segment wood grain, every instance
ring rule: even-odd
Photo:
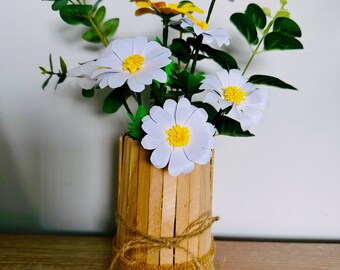
[[[111,237],[58,236],[16,235],[0,234],[0,270],[27,269],[39,270],[62,269],[69,270],[88,269],[107,269],[111,260]],[[237,241],[216,241],[217,250],[215,258],[215,270],[340,270],[340,244],[306,243],[255,242]]]

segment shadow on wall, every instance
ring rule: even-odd
[[[40,226],[38,212],[38,208],[25,192],[20,175],[20,168],[12,153],[11,149],[6,142],[3,132],[0,130],[0,232],[32,233],[40,231]]]

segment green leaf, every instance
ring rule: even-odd
[[[89,20],[92,8],[92,6],[90,5],[69,5],[62,7],[60,10],[60,15],[63,20],[67,23],[73,25],[82,24],[89,25]]]
[[[205,44],[202,44],[201,46],[201,50],[205,53],[216,62],[223,68],[229,71],[231,69],[237,69],[238,67],[236,60],[230,55],[227,53],[223,51],[211,48],[211,47]]]
[[[100,43],[101,41],[100,37],[99,36],[95,30],[94,29],[90,29],[88,30],[83,34],[82,38],[87,41],[89,42],[96,43]]]
[[[297,90],[294,86],[290,85],[279,79],[278,78],[266,75],[253,75],[247,80],[250,82],[254,84],[259,84],[271,86],[288,89]]]
[[[91,98],[95,95],[95,91],[93,87],[92,89],[86,90],[88,89],[82,89],[82,96],[86,98]]]
[[[216,121],[216,130],[217,128],[219,134],[222,135],[224,135],[236,137],[249,137],[254,136],[253,134],[248,131],[243,131],[241,127],[239,122],[230,118],[226,116],[220,116]]]
[[[267,50],[276,50],[274,49],[282,50],[303,49],[303,46],[300,41],[288,35],[277,32],[271,32],[265,36],[264,43],[264,49]]]
[[[49,57],[49,59],[50,71],[53,72],[53,67],[52,54],[50,54]]]
[[[40,66],[39,67],[40,71],[41,69],[41,74],[46,74],[47,72],[47,71],[44,67]]]
[[[60,64],[61,70],[63,74],[67,74],[67,67],[65,62],[61,56],[60,58]]]
[[[214,119],[218,112],[216,110],[213,106],[207,103],[196,101],[198,102],[192,102],[192,106],[193,105],[199,108],[203,108],[208,114],[208,121],[213,124],[215,123],[212,123]]]
[[[170,47],[173,57],[174,56],[180,60],[184,63],[188,63],[190,61],[191,53],[191,49],[187,42],[185,40],[181,39],[173,39],[172,43]]]
[[[277,32],[288,35],[294,37],[301,37],[302,35],[301,29],[300,28],[296,22],[289,18],[281,17],[279,18],[277,18],[274,22],[273,28],[273,32]]]
[[[94,17],[94,19],[97,24],[101,24],[102,23],[104,19],[106,14],[106,10],[105,6],[103,6],[99,8],[96,13]]]
[[[132,121],[128,123],[128,132],[130,136],[140,141],[141,141],[145,134],[144,130],[141,128],[142,124],[142,118],[148,114],[148,111],[144,105],[140,105],[137,109],[135,117],[134,115],[128,114],[131,120]]]
[[[42,87],[43,90],[45,90],[45,88],[48,84],[53,75],[51,74],[43,84]]]
[[[97,9],[98,5],[104,0],[97,0],[95,4],[94,4],[92,8],[92,12],[93,12]]]
[[[252,3],[248,5],[246,9],[245,14],[249,16],[255,25],[260,29],[264,29],[264,26],[265,28],[267,22],[265,13],[264,12],[261,7],[260,7],[256,4]]]
[[[57,11],[61,9],[62,8],[67,5],[68,1],[69,0],[55,0],[53,4],[52,5],[52,10]]]
[[[100,30],[101,30],[102,34],[107,37],[112,37],[115,33],[117,30],[119,24],[119,20],[118,18],[114,18],[109,20],[104,23]]]
[[[128,86],[125,83],[124,85],[120,87],[115,89],[105,98],[102,109],[103,112],[111,114],[117,112],[127,98],[131,96],[131,91]]]
[[[204,78],[204,76],[200,74],[191,74],[186,70],[181,71],[183,72],[177,73],[173,73],[171,77],[172,81],[172,86],[177,89],[181,89],[185,94],[186,97],[190,98],[193,94],[201,92],[203,90],[199,90],[199,88],[201,84],[201,82]]]
[[[249,44],[252,44],[257,38],[257,32],[256,27],[254,23],[251,18],[247,15],[242,13],[235,13],[229,18],[232,22],[237,28],[241,34],[245,37]]]

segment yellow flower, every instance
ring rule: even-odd
[[[154,2],[147,0],[130,0],[130,2],[135,2],[138,8],[135,13],[136,16],[138,16],[146,14],[150,14],[167,15],[174,16],[180,14],[187,15],[188,17],[192,17],[191,13],[196,12],[202,14],[205,12],[201,9],[195,6],[193,3],[185,1],[186,2],[181,2],[177,3],[169,4],[163,1],[158,2]]]

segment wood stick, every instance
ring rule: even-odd
[[[148,235],[161,236],[161,229],[162,207],[162,201],[163,179],[163,170],[155,168],[150,162],[150,184],[149,203],[148,226]],[[148,264],[159,265],[159,257],[160,252],[156,251],[148,256],[147,261]]]
[[[176,189],[177,182],[177,178],[170,175],[167,169],[165,171],[164,169],[163,188],[162,213],[161,232],[161,237],[174,237],[175,225],[176,200],[176,195],[177,187]],[[164,248],[160,250],[160,264],[173,264],[174,258],[174,251],[175,250],[171,249]]]
[[[137,205],[137,216],[136,225],[137,229],[145,233],[149,232],[148,231],[148,225],[149,205],[150,183],[150,178],[149,180],[150,172],[150,160],[149,162],[150,155],[148,151],[143,149],[140,145],[139,156],[138,184]],[[140,248],[142,249],[136,250],[135,257],[137,259],[141,259],[147,252],[147,248]],[[146,263],[146,259],[141,261]]]
[[[190,184],[189,186],[190,179],[190,175],[179,175],[177,178],[177,187],[176,220],[176,236],[183,234],[183,231],[188,227],[189,223],[189,214]],[[175,263],[182,263],[188,261],[188,256],[187,252],[181,249],[175,249]],[[180,246],[188,250],[188,239],[181,242]]]

